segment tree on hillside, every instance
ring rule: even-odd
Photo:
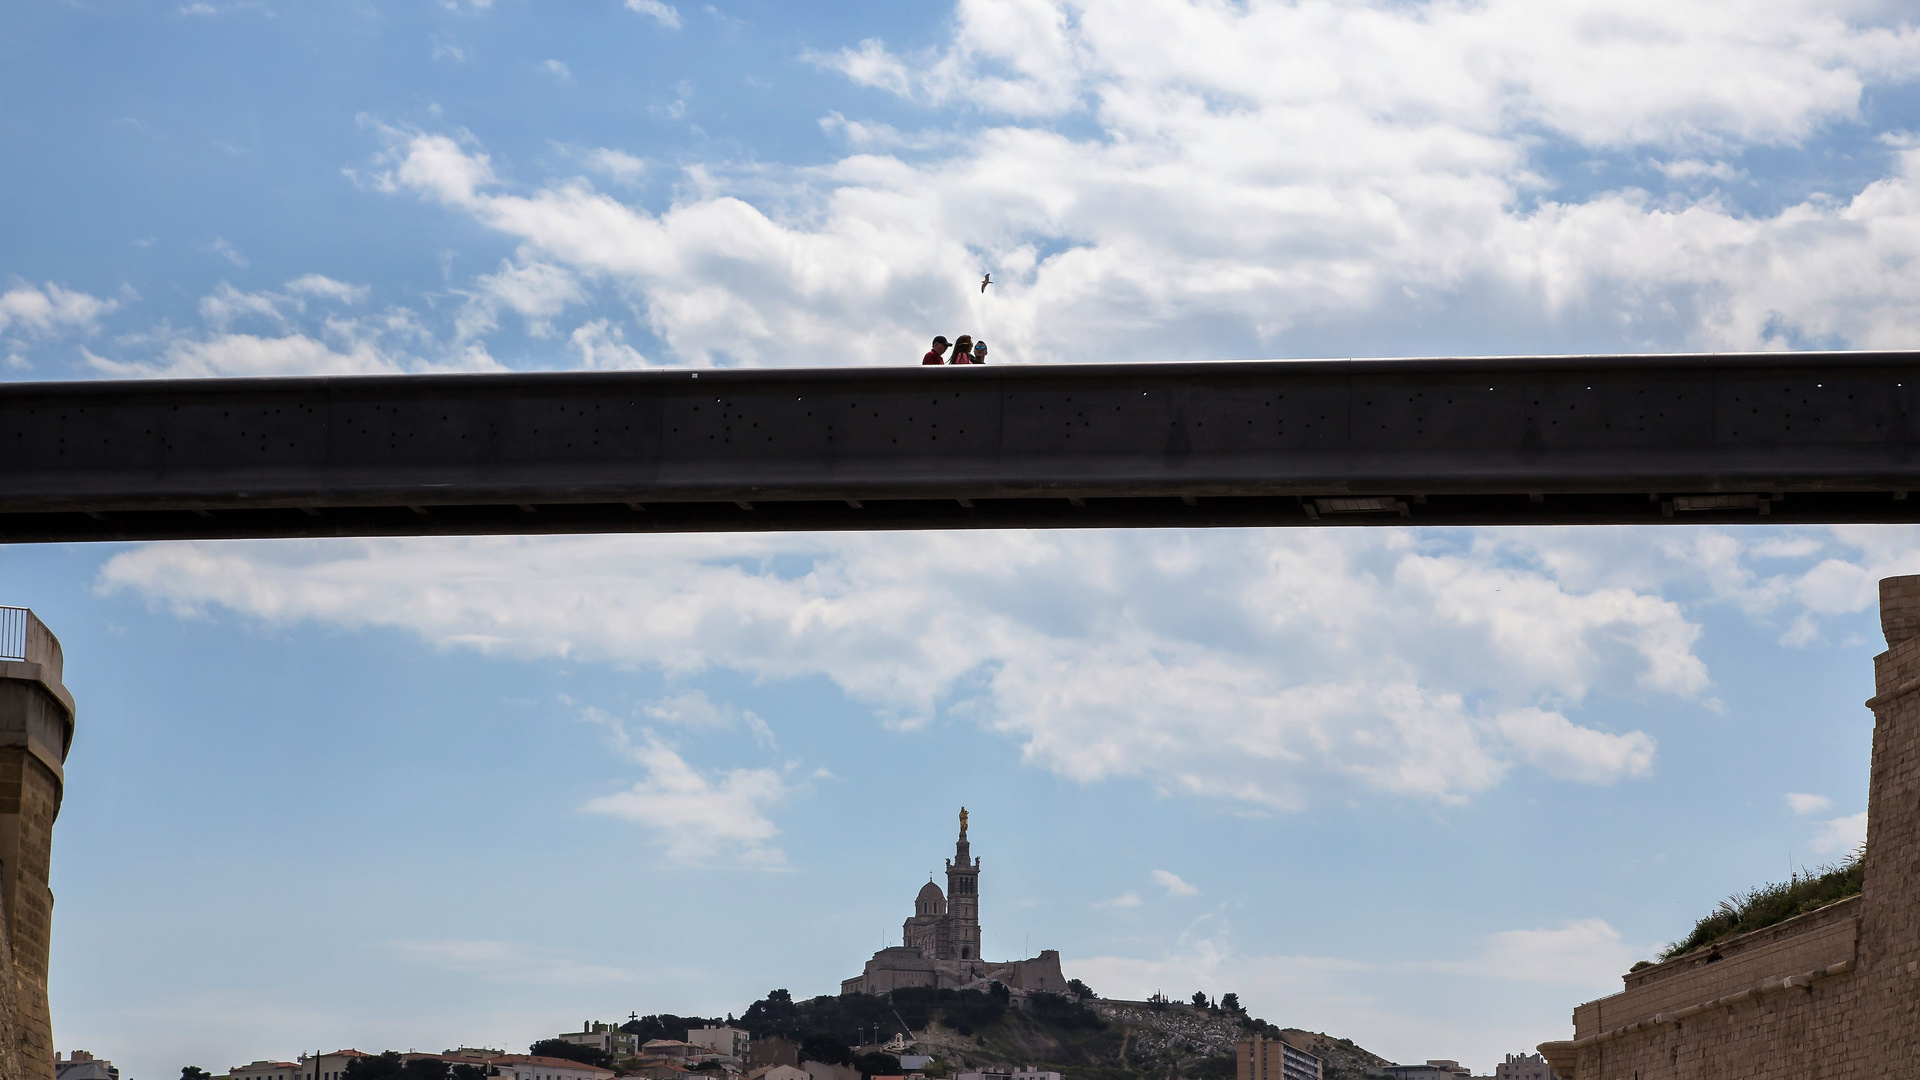
[[[1230,992],[1221,996],[1219,1006],[1222,1011],[1237,1016],[1245,1016],[1245,1011],[1240,1004],[1236,993]]]
[[[901,1063],[898,1056],[876,1051],[864,1053],[853,1059],[851,1063],[865,1077],[885,1075],[898,1075],[901,1070]]]
[[[802,1059],[834,1064],[849,1064],[852,1060],[851,1050],[846,1042],[830,1032],[816,1031],[808,1034],[801,1040],[800,1051]]]
[[[355,1058],[348,1061],[342,1073],[343,1080],[397,1080],[402,1076],[403,1062],[400,1053],[389,1050],[378,1055]]]
[[[614,1057],[602,1048],[572,1043],[558,1038],[550,1038],[535,1042],[528,1048],[531,1055],[564,1059],[602,1068],[612,1068]]]
[[[403,1065],[401,1075],[402,1080],[450,1080],[450,1068],[448,1063],[441,1059],[421,1057],[408,1060]]]
[[[641,1043],[655,1039],[684,1040],[689,1031],[708,1026],[717,1026],[722,1022],[716,1019],[668,1014],[658,1014],[638,1017],[619,1026],[622,1032],[638,1036]],[[732,1018],[730,1014],[726,1020],[726,1024],[732,1025]]]
[[[1203,991],[1196,991],[1193,995],[1191,1000],[1193,1005],[1196,1009],[1204,1009],[1208,1007],[1208,995]]]
[[[181,1074],[181,1080],[211,1080],[211,1074],[199,1067],[190,1065],[182,1067]]]
[[[1105,1021],[1096,1013],[1085,1005],[1065,995],[1049,992],[1039,992],[1029,995],[1027,1012],[1034,1022],[1042,1026],[1058,1030],[1072,1030],[1076,1029],[1097,1030],[1105,1027]]]
[[[1097,998],[1097,994],[1085,983],[1078,978],[1069,980],[1068,987],[1070,992],[1084,999],[1090,999]]]
[[[742,1019],[744,1026],[756,1036],[775,1033],[798,1033],[800,1012],[787,989],[776,989],[769,992],[767,996],[752,1005]]]

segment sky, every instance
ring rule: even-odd
[[[1454,1057],[1477,1069],[1570,1032],[1569,1015],[1731,893],[1841,858],[1864,836],[1877,578],[1920,571],[1915,529],[1760,526],[619,536],[0,547],[0,603],[32,606],[63,640],[80,721],[55,840],[52,1005],[57,1045],[111,1057],[129,1080],[339,1048],[509,1047],[627,1013],[736,1014],[772,987],[827,994],[898,931],[969,807],[989,956],[1060,949],[1066,972],[1110,996],[1231,992],[1269,1021],[1342,1035],[1399,1062]],[[933,333],[986,337],[995,363],[1913,347],[1920,334],[1920,34],[1903,5],[1866,2],[1294,2],[990,0],[816,4],[637,0],[95,3],[9,6],[0,59],[0,379],[37,380],[457,371],[914,364]]]

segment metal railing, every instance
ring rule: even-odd
[[[0,660],[26,661],[26,634],[29,617],[29,609],[18,607],[0,607]]]

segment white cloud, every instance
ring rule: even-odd
[[[394,359],[367,345],[340,352],[323,342],[300,334],[272,337],[231,332],[200,340],[183,340],[172,342],[158,359],[122,361],[87,353],[88,364],[103,374],[129,378],[157,378],[242,377],[323,374],[378,374],[399,372],[406,369]]]
[[[343,282],[315,273],[309,273],[286,283],[285,287],[292,293],[345,303],[356,304],[365,301],[370,294],[370,287]]]
[[[1663,174],[1671,179],[1689,180],[1702,178],[1727,181],[1743,178],[1746,174],[1725,162],[1706,162],[1690,159],[1678,161],[1656,162],[1655,167]]]
[[[628,970],[584,962],[562,953],[517,943],[487,940],[433,939],[429,940],[401,940],[392,943],[395,950],[408,959],[450,971],[473,975],[495,981],[576,986],[590,986],[637,981],[637,976]]]
[[[1621,934],[1601,918],[1572,921],[1557,929],[1530,929],[1499,932],[1483,938],[1481,955],[1459,969],[1492,977],[1537,982],[1590,986],[1603,985],[1625,973],[1634,962],[1650,951],[1650,947],[1623,944]]]
[[[505,307],[523,316],[530,336],[544,337],[552,335],[552,319],[568,306],[585,300],[585,293],[577,277],[566,269],[544,262],[523,259],[520,263],[503,260],[497,273],[478,276],[469,306],[459,318],[459,337],[463,340],[480,336],[495,328],[497,308]]]
[[[480,187],[497,183],[488,155],[478,152],[468,155],[453,138],[442,135],[418,135],[407,141],[407,154],[395,161],[396,169],[375,175],[375,187],[390,188],[400,184],[430,194],[444,201],[457,205],[471,203]]]
[[[63,288],[48,281],[43,288],[17,282],[0,295],[0,336],[11,334],[39,337],[52,337],[69,334],[90,335],[98,330],[100,319],[119,307],[118,301]]]
[[[641,712],[655,722],[693,728],[731,729],[740,724],[746,725],[763,747],[772,747],[776,741],[770,728],[763,719],[751,710],[715,703],[702,691],[692,690],[642,706]]]
[[[881,39],[865,39],[857,47],[844,49],[836,55],[809,53],[808,58],[823,65],[835,67],[857,83],[885,90],[903,96],[911,95],[918,81],[905,61],[891,54]]]
[[[697,690],[660,700],[643,707],[642,712],[654,720],[681,726],[721,728],[733,727],[736,718],[732,711],[715,704],[705,693]]]
[[[1405,1061],[1437,1056],[1498,1061],[1499,1055],[1566,1029],[1566,1003],[1618,991],[1620,974],[1656,947],[1623,944],[1617,931],[1600,918],[1571,921],[1558,928],[1507,931],[1484,935],[1470,954],[1453,960],[1418,954],[1384,962],[1308,954],[1243,954],[1231,944],[1231,929],[1223,920],[1203,916],[1159,956],[1098,955],[1074,960],[1071,972],[1108,997],[1141,1000],[1158,990],[1177,1000],[1197,989],[1214,996],[1233,991],[1254,1015],[1310,1030],[1362,1033],[1366,1048]],[[1407,1002],[1419,1002],[1410,1012],[1401,1010]]]
[[[1832,801],[1828,796],[1800,793],[1787,793],[1785,798],[1792,812],[1798,815],[1806,815],[1818,813],[1831,809]]]
[[[287,298],[265,292],[242,292],[223,280],[213,292],[201,298],[198,306],[201,317],[208,325],[218,331],[226,331],[234,322],[252,316],[284,327],[287,321],[279,307]]]
[[[1644,777],[1650,773],[1655,751],[1654,738],[1638,731],[1615,735],[1577,726],[1563,715],[1531,706],[1503,714],[1498,720],[1499,727],[1522,758],[1553,776],[1588,783],[1610,783],[1625,777]]]
[[[1748,550],[1750,555],[1757,558],[1804,558],[1818,552],[1821,548],[1821,542],[1814,538],[1802,536],[1790,537],[1783,536],[1767,538],[1749,546]]]
[[[672,29],[679,29],[682,25],[682,19],[675,7],[660,0],[626,0],[625,6],[630,10],[653,18],[663,26]]]
[[[1197,896],[1200,890],[1169,871],[1154,869],[1150,875],[1154,882],[1166,889],[1170,896],[1181,897]]]
[[[1549,572],[1567,587],[1579,591],[1616,588],[1657,595],[1687,595],[1731,607],[1780,632],[1780,643],[1793,648],[1819,644],[1825,625],[1870,609],[1877,601],[1877,581],[1887,576],[1920,573],[1920,529],[1902,524],[1795,529],[1788,533],[1751,529],[1638,530],[1584,527],[1483,533],[1476,545],[1485,552],[1501,552],[1525,565]],[[1685,686],[1693,666],[1680,649],[1681,664],[1665,673]]]
[[[778,772],[770,769],[735,769],[711,776],[703,775],[649,731],[639,744],[625,747],[629,756],[646,770],[646,776],[627,790],[591,798],[581,809],[630,821],[649,829],[669,859],[693,865],[729,863],[763,869],[784,867],[784,854],[770,843],[778,832],[765,810],[786,797],[789,789]]]
[[[853,147],[865,151],[889,149],[896,150],[925,151],[943,147],[955,146],[957,141],[952,133],[936,130],[924,130],[904,134],[888,124],[850,119],[834,110],[817,121],[823,132],[843,138]]]
[[[1143,902],[1137,893],[1132,891],[1128,891],[1118,896],[1095,902],[1093,906],[1097,909],[1127,910],[1139,907]]]
[[[605,174],[618,181],[629,183],[636,181],[645,174],[647,167],[643,160],[623,152],[607,148],[597,148],[586,155],[585,160],[589,167]]]
[[[1501,565],[1396,532],[1028,533],[671,537],[494,538],[152,546],[115,555],[101,581],[189,609],[215,603],[268,620],[399,627],[447,645],[653,666],[675,675],[722,667],[764,680],[825,675],[886,726],[911,727],[946,712],[1015,740],[1029,764],[1081,783],[1139,777],[1165,793],[1271,809],[1301,806],[1319,793],[1368,789],[1446,805],[1466,801],[1523,765],[1591,783],[1646,775],[1655,746],[1647,734],[1591,731],[1566,717],[1596,684],[1710,704],[1705,669],[1690,652],[1695,633],[1677,605],[1617,588],[1575,592],[1542,572]],[[1464,609],[1461,583],[1480,577],[1506,582]]]
[[[502,369],[480,343],[468,341],[437,342],[412,310],[399,307],[349,317],[330,305],[359,303],[371,290],[310,273],[287,283],[287,292],[243,291],[223,280],[197,303],[206,330],[199,333],[179,331],[164,322],[148,333],[127,335],[114,339],[117,355],[103,356],[83,348],[81,355],[92,370],[113,377],[236,377],[492,370]],[[491,319],[491,303],[524,308],[535,315],[551,303],[541,292],[538,269],[533,273],[481,278],[488,291],[480,295],[481,319]],[[309,314],[309,301],[323,301],[322,309]]]
[[[836,113],[822,120],[857,152],[819,167],[693,165],[671,204],[657,211],[609,197],[578,177],[499,185],[479,144],[436,133],[391,131],[383,183],[441,202],[526,245],[533,256],[613,284],[639,301],[654,332],[681,362],[793,363],[823,354],[854,363],[907,363],[932,330],[986,333],[1004,362],[1286,353],[1407,327],[1490,318],[1533,332],[1639,348],[1774,348],[1806,340],[1901,348],[1920,326],[1920,148],[1892,146],[1878,183],[1752,215],[1693,189],[1699,180],[1736,178],[1732,162],[1748,147],[1794,145],[1857,118],[1864,92],[1920,74],[1920,34],[1889,8],[1847,8],[1789,0],[1740,11],[1721,5],[1620,2],[1222,5],[1169,0],[963,0],[940,47],[906,56],[873,39],[818,60],[859,81],[942,109],[946,144]],[[1612,190],[1563,199],[1537,160],[1542,132],[1625,163],[1675,191]],[[989,268],[1004,290],[984,297],[972,285]],[[661,115],[684,116],[685,93]]]
[[[574,82],[574,78],[569,67],[565,62],[555,59],[548,59],[542,63],[541,68],[558,81],[570,84]]]
[[[151,359],[113,359],[82,350],[89,366],[103,375],[126,378],[258,377],[337,374],[354,375],[418,372],[503,369],[482,349],[469,349],[436,361],[427,361],[382,347],[368,327],[352,322],[334,322],[327,328],[337,340],[332,343],[298,332],[267,336],[245,333],[217,333],[202,337],[171,338]]]
[[[1815,853],[1825,855],[1845,855],[1864,844],[1867,836],[1868,814],[1864,811],[1854,815],[1835,818],[1825,822],[1813,840],[1812,847]]]
[[[966,101],[993,110],[1042,116],[1093,107],[1116,113],[1151,108],[1146,91],[1215,97],[1238,107],[1345,104],[1354,116],[1486,130],[1505,125],[1537,125],[1589,146],[1674,143],[1704,138],[1781,143],[1804,135],[1818,122],[1855,116],[1863,81],[1913,72],[1920,42],[1911,26],[1875,26],[1870,5],[1846,9],[1799,0],[1742,8],[1645,0],[1586,0],[1543,6],[1519,0],[1421,5],[1303,3],[1233,8],[1172,2],[1125,3],[1119,0],[960,0],[952,40],[944,49],[893,62],[879,41],[842,53],[840,66],[859,81],[936,101]]]
[[[583,324],[572,332],[568,342],[579,355],[582,367],[592,369],[638,370],[649,366],[645,356],[624,341],[624,329],[606,319],[596,319]]]
[[[207,17],[245,10],[266,11],[268,6],[264,3],[253,0],[234,0],[223,5],[218,5],[199,0],[179,6],[176,11],[184,17]]]
[[[233,245],[223,237],[216,237],[206,246],[205,250],[221,256],[237,267],[244,268],[249,265],[249,260]]]

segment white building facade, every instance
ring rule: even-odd
[[[707,1026],[697,1029],[689,1029],[686,1036],[687,1043],[705,1048],[714,1053],[742,1061],[747,1060],[751,1038],[750,1032],[722,1024],[722,1026]]]
[[[636,1056],[639,1051],[640,1041],[637,1035],[621,1031],[616,1024],[583,1020],[581,1031],[558,1034],[557,1038],[572,1044],[594,1047],[621,1059]]]

